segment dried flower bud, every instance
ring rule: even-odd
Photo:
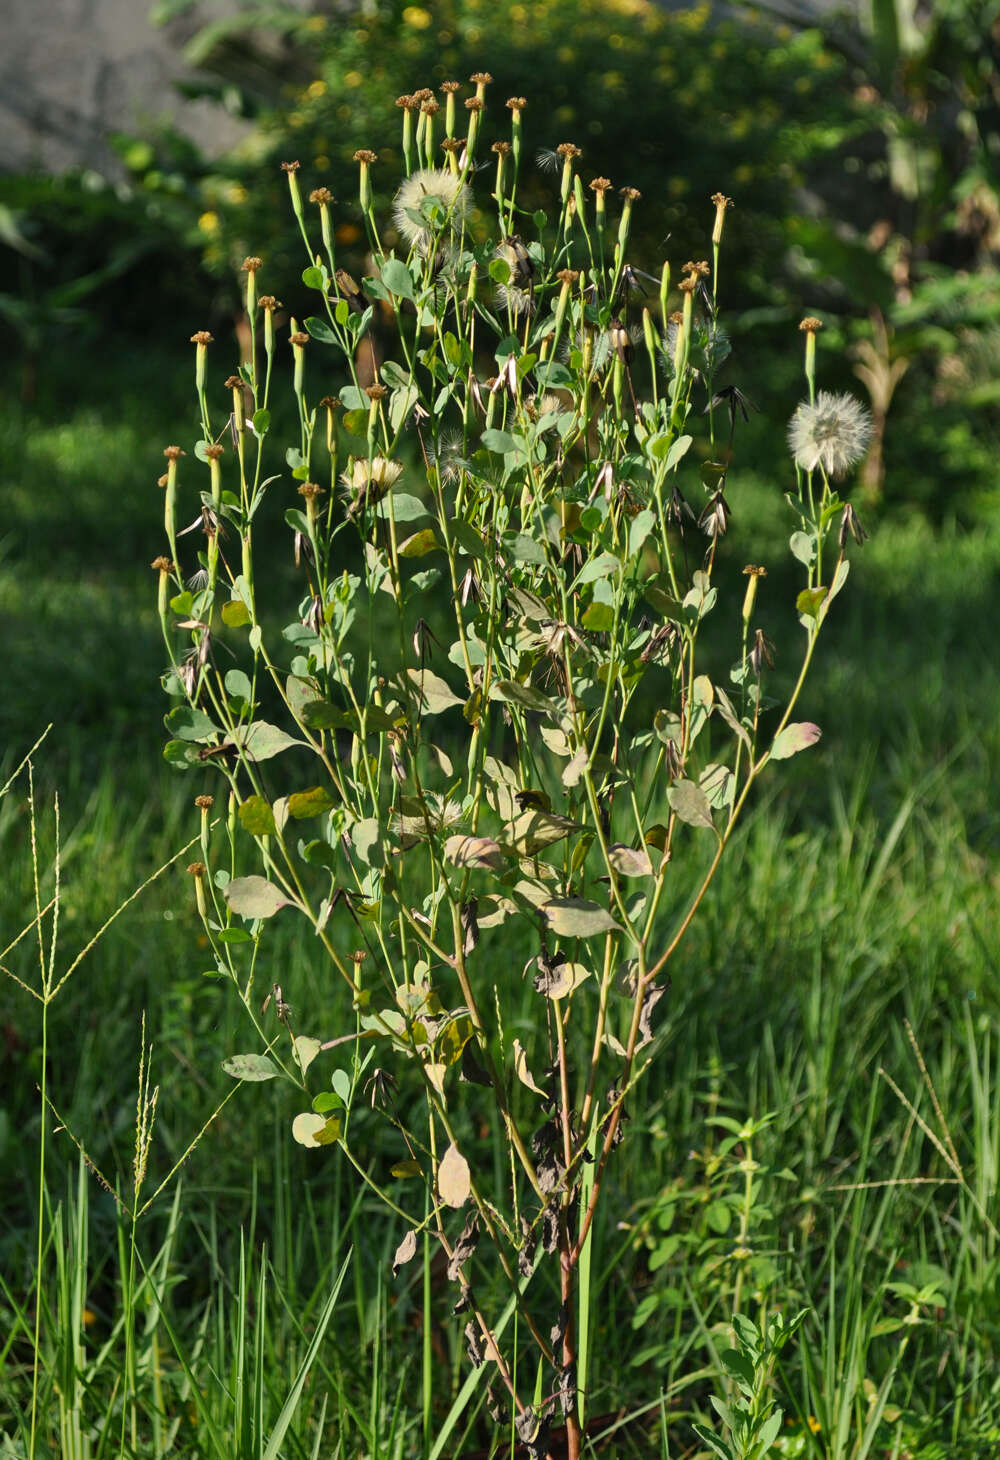
[[[642,196],[641,191],[631,186],[626,186],[619,189],[620,195],[629,203],[640,200]]]
[[[211,443],[204,448],[204,454],[207,459],[211,461],[217,461],[224,455],[224,447],[219,443]]]
[[[264,295],[259,297],[258,302],[260,306],[270,313],[277,309],[282,307],[281,302],[271,295]]]
[[[706,277],[712,272],[709,263],[703,259],[699,261],[688,261],[683,266],[682,272],[696,276]]]
[[[301,331],[296,331],[289,336],[289,343],[294,346],[304,346],[309,343],[310,337],[308,333]]]
[[[300,170],[301,164],[298,160],[287,162],[282,162],[280,165],[281,170],[287,174],[292,174],[296,173]]]
[[[441,82],[439,89],[443,93],[447,94],[459,91],[462,83],[452,80]]]
[[[150,565],[153,570],[166,574],[172,573],[175,569],[175,565],[172,560],[168,557],[161,555],[153,560]]]
[[[466,98],[464,104],[465,108],[471,112],[478,113],[484,109],[484,104],[481,98],[477,97]]]
[[[334,200],[333,194],[327,187],[323,186],[311,190],[309,197],[309,201],[322,206],[331,204]]]
[[[169,461],[175,461],[187,454],[181,447],[174,445],[170,445],[163,450],[163,454]]]
[[[255,256],[249,256],[242,261],[241,270],[249,273],[253,273],[260,269],[263,265],[262,258]]]
[[[557,145],[556,150],[557,155],[565,159],[570,159],[580,157],[582,153],[581,149],[571,142],[565,142]]]
[[[506,141],[496,141],[491,146],[491,151],[497,155],[503,157],[508,156],[512,150],[512,144]]]
[[[611,179],[605,177],[596,177],[587,186],[598,195],[603,196],[606,191],[612,187]]]
[[[809,316],[800,321],[799,330],[811,334],[815,334],[824,328],[823,321],[816,317]]]
[[[353,160],[359,163],[370,165],[377,161],[377,153],[369,149],[358,149],[353,155]]]
[[[772,669],[774,665],[774,645],[764,634],[762,630],[756,629],[754,639],[754,643],[749,656],[749,661],[753,674],[759,678],[763,667]]]
[[[473,73],[470,77],[470,82],[479,86],[484,86],[490,84],[493,79],[490,73],[484,71]]]
[[[848,503],[844,507],[838,533],[838,543],[842,553],[845,547],[848,535],[860,546],[868,537],[868,533],[864,528],[852,504]]]
[[[365,388],[364,392],[372,402],[380,402],[388,393],[388,388],[382,384],[377,383]]]
[[[214,806],[214,797],[209,794],[204,794],[196,797],[194,803],[196,807],[203,811],[208,811]]]
[[[506,99],[505,106],[516,114],[526,109],[528,103],[525,97],[514,97]]]
[[[210,332],[204,330],[195,332],[190,338],[190,342],[203,347],[213,342],[213,337]]]
[[[204,863],[199,860],[188,865],[186,869],[187,873],[194,877],[199,878],[203,877],[207,869]]]

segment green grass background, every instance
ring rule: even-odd
[[[776,1379],[788,1417],[781,1452],[828,1457],[986,1455],[1000,1442],[1000,1244],[996,1227],[1000,1124],[997,1084],[1000,689],[996,672],[1000,519],[985,515],[971,527],[896,514],[874,524],[830,623],[801,709],[824,728],[819,748],[764,785],[677,962],[654,1069],[633,1118],[595,1234],[593,1414],[634,1418],[594,1449],[600,1454],[694,1454],[690,1418],[710,1414],[707,1394],[724,1392],[717,1355],[737,1288],[760,1304],[813,1311]],[[267,1085],[238,1090],[170,1186],[145,1219],[138,1241],[152,1276],[138,1297],[137,1408],[126,1416],[125,1454],[262,1455],[346,1253],[353,1254],[321,1348],[282,1443],[282,1455],[427,1455],[465,1371],[430,1264],[387,1275],[399,1231],[361,1191],[338,1153],[307,1154],[289,1141],[290,1097]],[[46,724],[54,726],[34,765],[42,889],[52,890],[54,797],[59,792],[62,894],[57,964],[65,966],[122,899],[197,832],[196,784],[163,766],[161,658],[151,558],[161,551],[161,448],[194,426],[186,364],[122,347],[96,370],[54,361],[35,405],[19,405],[13,377],[0,408],[0,641],[4,646],[0,725],[1,783]],[[150,1169],[158,1182],[232,1086],[219,1061],[254,1042],[223,987],[203,977],[200,926],[182,856],[113,925],[51,1007],[47,1072],[54,1106],[113,1184],[130,1181],[141,1012],[145,1010],[160,1101]],[[52,1138],[47,1181],[42,1455],[119,1453],[122,1302],[122,1228],[111,1196],[78,1170],[78,1154],[65,1130]],[[24,1454],[30,1379],[41,1045],[39,1006],[7,979],[0,993],[0,1273],[0,1456]],[[789,526],[779,490],[760,472],[730,480],[735,525],[726,545],[728,570],[779,556]],[[31,917],[32,879],[26,778],[0,804],[0,947]],[[316,1033],[333,1034],[344,1012],[311,975],[309,947],[288,927],[272,954],[287,999]],[[750,1214],[751,1258],[732,1256],[745,1179],[711,1119],[774,1116],[753,1144],[763,1170]],[[762,588],[763,613],[789,667],[795,648],[777,573]],[[489,1426],[473,1402],[443,1452],[460,1456],[488,1443]],[[28,939],[4,960],[23,979],[34,977]],[[375,1122],[358,1115],[373,1160],[385,1149]],[[914,1307],[898,1284],[931,1285],[932,1297]],[[510,967],[520,950],[496,938],[498,967]],[[76,1250],[77,1288],[56,1255]],[[435,1325],[420,1334],[425,1281]]]

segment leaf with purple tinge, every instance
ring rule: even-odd
[[[769,756],[773,761],[785,759],[817,743],[822,733],[819,727],[811,722],[798,722],[788,725],[778,733],[770,749]]]

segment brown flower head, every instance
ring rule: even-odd
[[[582,155],[581,149],[571,142],[564,142],[557,145],[556,150],[557,155],[565,159],[577,158]]]
[[[175,461],[187,454],[183,449],[175,445],[170,445],[163,450],[163,454],[168,460]]]
[[[473,73],[470,77],[470,82],[474,84],[484,86],[490,84],[493,79],[490,73],[484,71]]]
[[[612,187],[612,183],[609,178],[601,176],[593,179],[588,185],[589,188],[601,197]]]
[[[196,796],[194,803],[197,808],[207,811],[213,807],[214,803],[214,797],[209,794]]]
[[[355,162],[371,165],[377,161],[377,153],[369,149],[359,149],[352,155]]]
[[[213,341],[213,337],[210,332],[202,330],[197,332],[190,337],[190,342],[200,346],[206,346]]]
[[[253,273],[260,269],[263,265],[263,260],[257,256],[247,256],[244,260],[241,266],[241,270],[249,273]]]
[[[309,202],[321,205],[328,205],[335,201],[332,193],[325,185],[311,190],[309,197]]]
[[[211,443],[204,448],[204,455],[211,461],[219,460],[224,455],[224,447],[219,443]]]
[[[171,573],[175,570],[175,566],[172,560],[168,557],[162,555],[155,558],[150,565],[153,570],[162,573],[167,574]]]
[[[445,94],[456,93],[460,88],[462,83],[452,80],[441,82],[439,89]]]
[[[294,346],[305,346],[310,340],[308,333],[302,331],[298,331],[289,335],[289,343]]]
[[[800,331],[811,334],[815,334],[824,328],[823,321],[816,317],[808,316],[801,321],[799,327]]]
[[[506,157],[512,152],[512,143],[505,141],[496,141],[491,146],[491,151],[499,156]]]
[[[372,402],[379,402],[388,394],[388,390],[386,386],[380,383],[376,383],[366,388],[364,392]]]
[[[298,160],[287,162],[281,162],[280,169],[284,172],[290,174],[296,173],[300,170],[301,164]]]

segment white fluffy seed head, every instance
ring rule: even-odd
[[[800,404],[790,422],[788,430],[789,447],[798,467],[808,471],[821,467],[829,477],[841,477],[865,455],[872,433],[872,423],[869,411],[852,395],[820,391],[813,405],[807,401]]]
[[[515,316],[521,316],[533,314],[536,306],[533,292],[510,284],[497,286],[497,299],[501,308],[508,311]]]
[[[354,458],[350,470],[342,473],[341,478],[344,484],[355,492],[359,492],[371,485],[377,488],[390,489],[399,478],[403,469],[401,463],[376,455],[370,461],[366,458]]]
[[[420,169],[409,176],[398,189],[393,206],[393,216],[396,228],[402,238],[421,253],[426,255],[434,239],[444,231],[459,232],[469,209],[469,191],[460,178],[448,169]],[[427,215],[433,209],[438,217],[434,221]]]

